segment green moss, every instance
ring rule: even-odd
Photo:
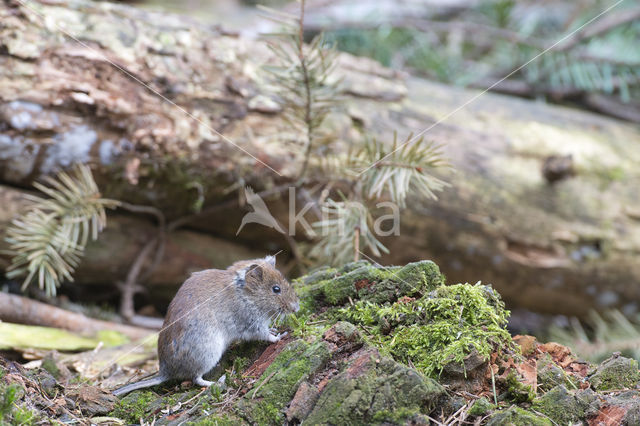
[[[388,278],[388,274],[384,270],[365,265],[353,270],[352,270],[326,282],[322,289],[327,302],[333,305],[338,305],[347,302],[349,298],[355,298],[358,291],[357,286],[367,287],[377,282],[381,282]]]
[[[192,426],[235,426],[241,423],[240,420],[228,414],[219,415],[212,415],[194,422],[188,422],[187,425]]]
[[[298,344],[289,349],[282,352],[267,369],[258,381],[260,383],[269,379],[256,394],[256,396],[265,398],[276,404],[283,406],[288,403],[297,388],[296,385],[315,371],[329,358],[330,354],[325,342],[320,341],[306,347]]]
[[[568,424],[579,423],[585,420],[586,415],[590,408],[590,405],[596,402],[597,396],[592,390],[576,391],[569,391],[561,384],[540,397],[536,398],[533,402],[532,408],[537,411],[544,414],[558,424]]]
[[[486,360],[496,347],[513,346],[511,338],[506,328],[508,313],[494,291],[489,287],[481,285],[458,284],[451,286],[440,286],[431,292],[416,300],[400,300],[392,304],[379,304],[360,300],[354,305],[339,310],[343,317],[358,324],[366,325],[373,335],[372,342],[380,346],[398,360],[405,362],[411,361],[422,373],[432,376],[440,373],[445,365],[451,362],[463,363],[464,358],[474,351]]]
[[[0,385],[0,425],[8,424],[13,425],[30,425],[34,424],[39,420],[39,416],[34,412],[27,408],[19,405],[18,403],[24,396],[24,389],[18,384],[13,383],[8,385]]]
[[[423,377],[414,370],[400,364],[388,357],[382,357],[376,349],[363,349],[356,358],[349,361],[349,367],[329,382],[323,391],[309,416],[303,423],[308,424],[361,424],[384,423],[405,424],[417,416],[431,412],[445,393],[445,389],[432,379]]]
[[[55,361],[52,356],[46,356],[42,361],[41,367],[46,371],[56,378],[59,378],[60,372],[60,371]]]
[[[469,411],[469,416],[484,416],[497,407],[494,404],[490,403],[488,399],[482,397],[477,400],[473,404]]]
[[[331,326],[332,322],[325,318],[320,319],[310,310],[302,310],[298,313],[287,316],[284,322],[285,326],[290,329],[293,336],[302,338],[306,340],[314,340],[321,337],[326,330]]]
[[[372,416],[372,423],[379,424],[428,424],[429,422],[425,415],[421,413],[419,409],[415,408],[404,408],[404,407],[394,411],[386,410],[379,411]]]
[[[504,425],[515,426],[552,426],[552,422],[548,419],[527,411],[517,406],[512,406],[505,410],[494,413],[486,424],[489,426],[500,426]]]
[[[256,382],[254,388],[248,392],[243,400],[238,403],[240,410],[238,414],[260,424],[267,420],[266,424],[284,421],[283,410],[294,395],[300,383],[322,367],[331,356],[326,342],[320,341],[311,344],[298,340],[291,343],[279,354]]]
[[[411,287],[422,290],[425,289],[433,289],[445,283],[444,276],[440,273],[439,269],[435,263],[431,261],[421,261],[419,262],[410,263],[398,269],[395,274],[398,279]],[[410,296],[409,291],[403,295]]]
[[[346,320],[366,327],[365,338],[386,354],[393,356],[396,360],[407,363],[411,361],[420,371],[431,376],[439,374],[444,366],[452,362],[462,363],[465,357],[474,352],[486,359],[497,348],[514,347],[506,327],[509,314],[499,296],[490,286],[462,284],[445,286],[443,277],[436,264],[430,261],[422,261],[408,264],[402,267],[376,267],[364,261],[349,263],[340,269],[323,270],[299,279],[304,318],[294,325],[301,335],[318,334],[320,327],[309,329],[308,324],[312,318],[315,324],[319,318],[333,321]],[[317,314],[318,303],[331,305],[321,314]]]
[[[577,379],[569,375],[561,368],[556,364],[548,353],[546,353],[537,361],[537,374],[538,390],[545,392],[559,385],[564,385],[568,388],[578,389]]]
[[[597,366],[596,371],[589,377],[589,381],[595,390],[615,390],[629,388],[634,388],[640,380],[640,372],[638,369],[638,363],[636,360],[614,355]]]
[[[151,403],[152,403],[158,399],[154,393],[150,391],[136,391],[126,396],[117,402],[116,406],[110,415],[121,419],[131,423],[139,423],[141,418],[147,418]]]
[[[306,295],[316,298],[320,293],[330,305],[339,305],[357,297],[362,300],[368,300],[374,303],[392,302],[401,296],[409,296],[423,293],[430,290],[443,283],[443,278],[435,264],[429,261],[415,262],[402,267],[376,267],[365,261],[350,263],[337,270],[331,269],[320,271],[299,280],[303,285],[301,293],[304,300]]]
[[[376,347],[377,360],[375,365],[363,360],[349,359],[347,370],[330,380],[305,423],[316,424],[394,423],[420,422],[417,417],[427,414],[439,404],[443,389],[433,378],[453,363],[464,365],[464,360],[472,356],[486,359],[497,350],[516,350],[506,326],[509,313],[498,295],[490,286],[463,284],[444,286],[444,278],[435,264],[429,260],[398,267],[375,267],[366,262],[357,262],[326,274],[317,272],[313,278],[304,277],[299,280],[302,297],[309,310],[296,326],[301,335],[310,336],[311,323],[345,321],[357,325],[365,342]],[[519,401],[529,401],[534,397],[530,387],[520,384],[515,377],[509,387],[511,391],[510,398]],[[272,412],[267,404],[259,409],[265,420]],[[423,376],[397,362],[413,365]],[[316,334],[318,330],[311,330],[311,335]]]
[[[330,279],[334,277],[338,274],[338,270],[335,268],[325,267],[314,271],[301,278],[300,283],[304,285],[309,285],[313,284]]]
[[[252,418],[254,422],[260,425],[277,424],[282,424],[284,420],[282,414],[281,409],[272,404],[265,401],[261,401],[256,404],[252,410]]]
[[[531,386],[526,384],[522,383],[521,379],[514,370],[511,370],[506,378],[506,400],[516,403],[532,402],[535,397],[535,393]]]

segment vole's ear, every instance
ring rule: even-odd
[[[260,282],[263,280],[263,270],[261,266],[257,264],[253,264],[251,265],[245,269],[247,278],[251,277],[251,278]]]
[[[246,283],[246,271],[245,269],[241,269],[237,271],[234,278],[235,284],[239,286],[239,287],[243,287]]]
[[[269,255],[264,258],[265,262],[269,264],[273,267],[275,267],[276,263],[276,259],[275,256]]]

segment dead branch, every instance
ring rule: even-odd
[[[607,14],[600,19],[585,27],[554,48],[553,51],[567,51],[586,40],[607,32],[617,27],[634,21],[640,19],[640,7],[634,7]]]
[[[90,318],[82,314],[73,312],[20,296],[0,292],[0,319],[3,321],[31,325],[35,325],[59,328],[80,333],[94,333],[103,330],[115,330],[134,340],[144,337],[153,332],[152,330],[111,322]]]

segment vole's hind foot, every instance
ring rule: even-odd
[[[213,383],[213,382],[205,380],[200,376],[200,377],[195,378],[193,382],[196,385],[204,387],[210,387]]]
[[[288,334],[288,332],[284,332],[284,333],[275,334],[275,335],[270,333],[269,336],[268,341],[273,343],[279,341]]]

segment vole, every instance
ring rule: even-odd
[[[283,335],[273,333],[270,324],[280,316],[299,311],[299,300],[293,288],[275,267],[275,257],[269,256],[263,259],[247,260],[236,262],[225,270],[210,269],[194,273],[184,282],[170,304],[158,341],[159,373],[155,376],[114,390],[114,395],[122,395],[137,389],[154,386],[173,379],[190,380],[197,385],[207,387],[213,383],[203,379],[203,375],[215,367],[225,351],[233,341],[262,340],[273,342],[279,341]]]

